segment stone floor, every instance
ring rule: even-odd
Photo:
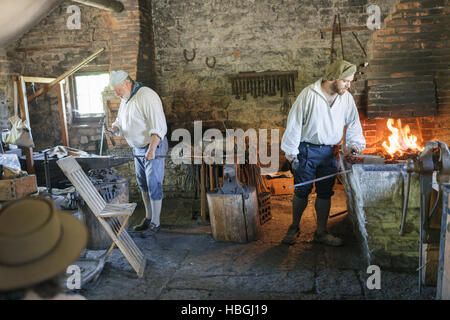
[[[418,275],[398,272],[391,270],[381,270],[381,289],[369,290],[366,285],[368,277],[351,225],[346,213],[329,218],[328,227],[332,233],[345,239],[345,245],[337,248],[329,247],[311,242],[316,225],[315,213],[313,209],[314,195],[310,197],[310,202],[301,222],[302,233],[297,243],[291,247],[280,243],[291,221],[291,196],[277,196],[271,198],[272,208],[272,219],[263,225],[261,239],[245,244],[218,242],[212,238],[209,225],[202,223],[200,218],[192,219],[190,200],[172,200],[163,202],[162,228],[156,237],[143,238],[139,234],[132,236],[147,258],[147,265],[143,278],[138,279],[134,271],[118,249],[114,249],[99,278],[94,282],[87,285],[78,292],[90,299],[117,299],[206,300],[210,299],[223,300],[237,300],[246,299],[257,300],[288,299],[309,300],[342,299],[387,299],[430,300],[435,298],[435,287],[424,287],[420,295],[418,291]],[[332,202],[331,216],[346,209],[344,191],[338,188]],[[97,251],[88,250],[88,254],[96,255]],[[143,215],[138,209],[136,216]]]

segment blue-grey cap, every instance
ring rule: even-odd
[[[119,71],[113,71],[110,73],[109,82],[110,87],[112,88],[115,86],[120,84],[127,79],[128,75],[128,73],[122,70],[117,70]]]

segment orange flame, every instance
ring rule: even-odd
[[[387,124],[388,129],[393,133],[388,137],[389,145],[385,140],[382,145],[389,154],[393,157],[398,152],[400,157],[406,150],[410,149],[413,151],[423,151],[424,147],[419,146],[417,143],[418,138],[414,135],[410,135],[410,129],[409,124],[402,128],[401,120],[397,118],[397,127],[393,127],[394,119],[388,119]]]

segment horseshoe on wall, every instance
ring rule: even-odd
[[[187,51],[185,48],[183,52],[184,57],[187,62],[193,61],[195,59],[196,53],[195,49],[192,49],[193,53],[192,58],[188,58],[187,55]]]
[[[216,63],[216,58],[214,57],[212,57],[213,61],[212,66],[209,62],[209,57],[206,57],[205,61],[207,66],[210,68],[214,68]]]

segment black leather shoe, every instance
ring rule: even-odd
[[[299,228],[294,226],[290,226],[285,236],[282,241],[282,243],[289,245],[291,245],[295,244],[296,241],[300,234],[300,232]]]
[[[150,223],[150,227],[149,225],[150,232],[154,233],[158,233],[160,229],[160,226],[156,226],[154,223]]]
[[[146,218],[144,218],[140,224],[135,226],[133,229],[133,231],[144,231],[148,229],[151,224],[151,220]]]

